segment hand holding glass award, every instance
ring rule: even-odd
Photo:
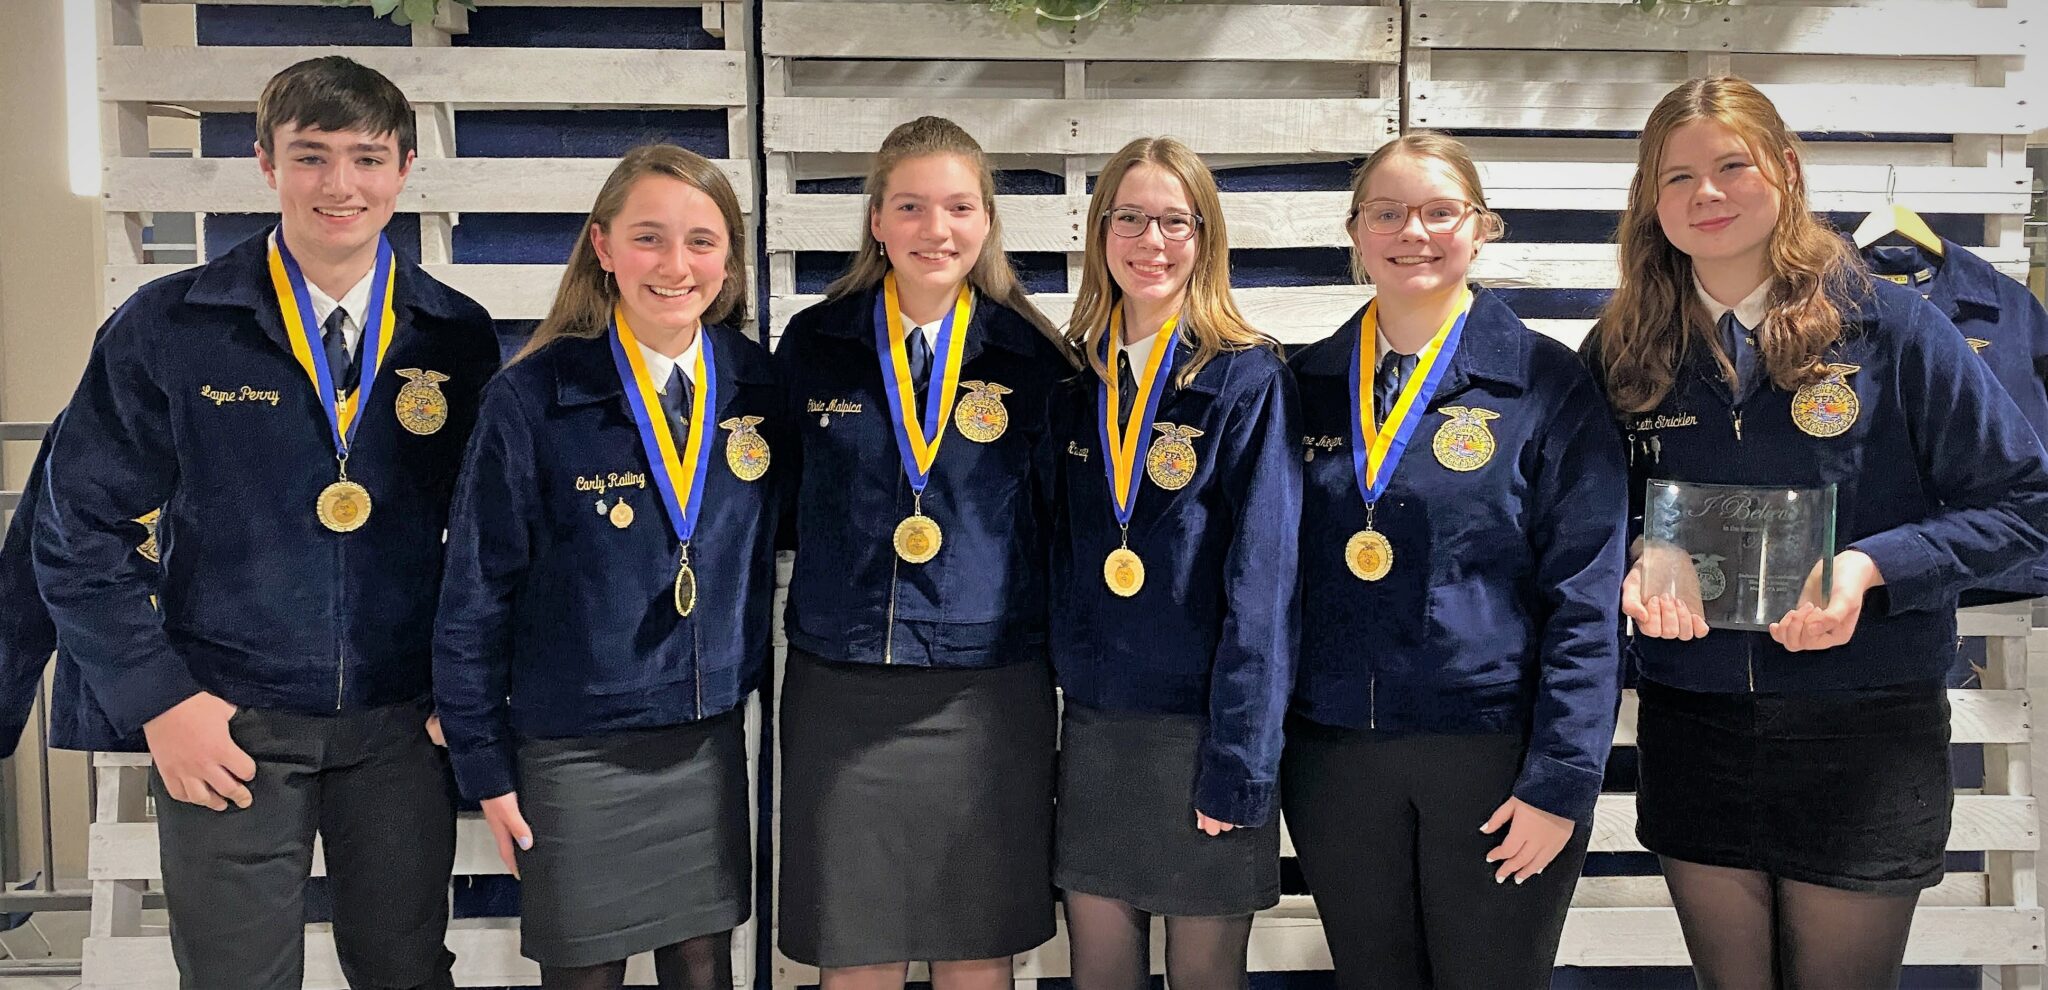
[[[1764,631],[1806,601],[1824,607],[1832,580],[1836,517],[1836,486],[1812,488],[1763,488],[1650,479],[1647,483],[1641,565],[1643,597],[1671,594],[1713,628]]]

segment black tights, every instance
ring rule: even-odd
[[[1150,983],[1150,915],[1123,901],[1094,895],[1066,892],[1064,899],[1074,990],[1148,990]],[[1245,990],[1251,915],[1219,917],[1166,917],[1166,977],[1169,990]]]
[[[653,953],[658,987],[662,990],[728,990],[732,985],[731,932],[724,932],[693,938],[656,949]],[[543,990],[620,990],[625,982],[626,960],[581,967],[541,967]]]
[[[1917,894],[1882,894],[1841,890],[1774,877],[1755,871],[1706,865],[1660,857],[1701,990],[1824,990],[1897,987]]]

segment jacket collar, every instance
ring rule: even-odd
[[[1520,392],[1528,387],[1525,370],[1530,331],[1496,294],[1484,288],[1477,288],[1464,331],[1437,390],[1439,396],[1449,396],[1465,389],[1473,380],[1486,380]],[[1355,358],[1365,306],[1360,308],[1331,336],[1305,353],[1295,369],[1302,376],[1328,376],[1348,379],[1351,361]]]
[[[271,282],[268,264],[268,242],[275,225],[246,239],[203,267],[186,294],[185,301],[190,304],[228,307],[251,310],[266,336],[288,352],[291,348]],[[463,312],[453,291],[427,275],[419,265],[402,254],[395,254],[394,264],[397,272],[396,291],[393,308],[401,325],[417,325],[419,316],[442,320],[459,320]]]
[[[625,411],[624,388],[613,360],[608,336],[601,335],[594,337],[564,337],[547,346],[541,353],[552,357],[556,379],[557,404],[567,407],[614,401]],[[720,420],[727,418],[739,396],[741,384],[773,384],[774,379],[765,362],[741,360],[740,348],[746,342],[741,334],[720,325],[704,329],[715,349],[720,401],[716,416]]]
[[[1905,257],[1915,269],[1931,269],[1936,274],[1924,288],[1929,301],[1952,319],[1958,315],[1964,303],[1997,313],[2001,307],[1998,292],[1999,280],[2006,278],[1987,261],[1969,249],[1943,238],[1943,252],[1938,258],[1918,246],[1907,247]],[[1877,250],[1866,250],[1866,257],[1877,258]],[[1886,244],[1884,253],[1889,256],[1893,250]]]
[[[1036,339],[1041,332],[1029,321],[977,291],[962,359],[963,364],[973,360],[986,347],[992,346],[1022,356],[1031,356],[1039,345]],[[875,298],[882,288],[878,287],[827,301],[830,310],[820,324],[821,333],[864,343],[873,349],[873,310]]]

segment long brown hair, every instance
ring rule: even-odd
[[[1862,262],[1844,240],[1809,208],[1800,142],[1768,98],[1740,77],[1692,79],[1668,93],[1651,112],[1640,139],[1638,164],[1618,233],[1620,272],[1618,287],[1592,330],[1613,404],[1620,413],[1645,411],[1658,405],[1672,388],[1682,354],[1688,346],[1708,346],[1726,373],[1731,369],[1705,308],[1695,297],[1692,260],[1665,237],[1657,213],[1662,152],[1671,134],[1684,125],[1705,119],[1733,129],[1748,147],[1764,177],[1781,194],[1780,212],[1768,242],[1767,262],[1775,281],[1769,295],[1768,317],[1756,331],[1764,368],[1777,388],[1792,390],[1824,375],[1823,355],[1844,333],[1842,303],[1861,291]]]
[[[1177,384],[1184,387],[1207,363],[1223,351],[1263,346],[1280,355],[1278,342],[1254,328],[1236,307],[1230,290],[1228,233],[1217,184],[1206,164],[1186,146],[1170,136],[1134,139],[1109,160],[1098,178],[1089,208],[1086,245],[1081,280],[1066,337],[1104,381],[1111,374],[1098,350],[1114,308],[1121,302],[1122,292],[1110,274],[1105,252],[1109,229],[1105,214],[1114,208],[1120,183],[1131,168],[1144,163],[1162,168],[1181,182],[1200,221],[1197,226],[1195,258],[1177,332],[1188,336],[1195,345],[1195,355],[1175,374]]]
[[[1420,130],[1410,132],[1377,148],[1354,173],[1351,186],[1350,204],[1345,223],[1347,234],[1356,223],[1372,175],[1384,163],[1397,157],[1439,162],[1445,166],[1474,209],[1481,239],[1487,243],[1505,237],[1505,220],[1487,207],[1478,170],[1468,148],[1456,139],[1440,132]],[[1367,284],[1370,280],[1354,244],[1350,256],[1353,278],[1361,284]]]
[[[707,194],[717,205],[727,227],[727,253],[724,284],[702,317],[703,324],[744,322],[747,317],[745,264],[748,257],[740,204],[724,173],[702,156],[671,144],[638,146],[623,157],[605,181],[572,250],[549,313],[513,360],[522,360],[560,337],[595,338],[606,333],[620,294],[615,282],[602,267],[591,240],[593,230],[609,231],[636,182],[644,176],[672,177]]]
[[[1008,308],[1034,325],[1071,362],[1065,341],[1027,296],[1002,245],[1002,224],[997,205],[993,171],[982,148],[972,136],[948,118],[927,115],[896,126],[886,137],[875,155],[863,187],[868,207],[861,224],[861,243],[847,272],[827,287],[828,300],[874,290],[892,269],[882,245],[874,238],[870,219],[882,210],[889,180],[898,166],[907,160],[940,155],[953,155],[968,164],[978,176],[983,207],[989,218],[989,232],[966,280],[979,294]]]

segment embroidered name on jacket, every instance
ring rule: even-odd
[[[649,477],[643,472],[624,471],[590,476],[577,476],[576,483],[576,491],[592,491],[602,493],[615,488],[632,487],[646,489]]]
[[[857,414],[863,412],[863,404],[839,399],[825,400],[811,399],[807,401],[806,408],[808,413],[851,414]]]
[[[202,385],[199,390],[201,395],[214,403],[217,407],[233,402],[262,402],[274,407],[280,402],[281,391],[274,389],[261,389],[245,385],[238,388],[219,388],[209,385]]]
[[[1686,413],[1675,415],[1664,414],[1636,419],[1630,428],[1634,430],[1647,430],[1695,426],[1699,421],[1697,415]]]

